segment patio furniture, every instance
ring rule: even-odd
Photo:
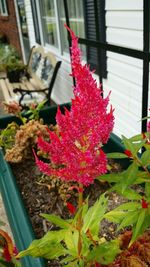
[[[40,46],[38,47],[33,47],[30,54],[29,60],[27,66],[27,75],[22,76],[18,82],[10,82],[8,78],[4,78],[0,79],[0,89],[2,90],[5,102],[8,103],[14,100],[19,103],[22,107],[26,107],[32,103],[39,103],[45,100],[50,105],[50,100],[51,94],[56,78],[59,68],[61,64],[61,61],[57,61],[53,54],[49,52],[45,53],[42,47]]]

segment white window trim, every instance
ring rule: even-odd
[[[5,12],[3,12],[2,4],[1,0],[0,1],[0,15],[3,16],[8,16],[8,12],[7,7],[6,0],[2,0],[4,1],[4,6]]]
[[[58,5],[58,1],[56,0],[54,0],[54,4],[56,13],[56,23],[57,33],[58,47],[59,52],[62,56],[63,52],[62,45],[60,31],[60,24],[59,20]]]

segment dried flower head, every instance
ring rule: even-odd
[[[3,102],[4,108],[4,110],[11,114],[17,115],[20,111],[21,113],[22,108],[17,102],[13,101],[9,102],[10,103]]]
[[[42,125],[39,121],[32,120],[27,123],[23,125],[21,125],[17,132],[15,136],[15,142],[14,146],[10,149],[7,149],[6,152],[5,157],[6,161],[14,163],[18,163],[22,161],[31,157],[32,149],[35,145],[39,136],[46,137],[48,138],[47,126],[46,125]]]
[[[42,162],[36,156],[36,161],[41,171],[49,175],[53,174],[67,181],[75,181],[87,186],[92,183],[97,176],[106,172],[107,168],[106,169],[107,162],[106,157],[101,147],[107,142],[114,125],[114,117],[112,107],[108,113],[107,108],[109,101],[109,96],[104,99],[102,98],[101,91],[93,77],[88,65],[81,65],[81,53],[78,47],[78,39],[72,31],[66,26],[71,35],[72,41],[71,53],[72,65],[72,75],[75,79],[76,83],[74,90],[74,96],[70,112],[66,109],[63,115],[58,107],[56,118],[57,124],[59,128],[59,135],[51,131],[49,132],[51,143],[46,142],[40,137],[38,143],[40,149],[49,154],[50,161],[55,164],[62,167],[55,169],[49,164]]]

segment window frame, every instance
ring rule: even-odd
[[[8,16],[8,11],[7,4],[6,0],[1,0],[0,1],[0,16]],[[3,6],[4,8],[6,10],[3,10]],[[3,5],[2,2],[3,1]]]
[[[61,30],[61,17],[59,7],[59,0],[53,0],[54,7],[55,11],[55,22],[56,26],[57,44],[57,48],[54,43],[54,45],[47,42],[46,38],[46,29],[42,19],[42,9],[43,7],[41,3],[42,2],[41,0],[35,1],[29,0],[33,2],[31,4],[35,3],[37,12],[37,14],[33,13],[33,17],[34,16],[36,15],[39,17],[35,19],[38,21],[41,44],[42,45],[47,49],[50,49],[54,54],[58,54],[60,58],[67,60],[69,63],[70,59],[70,55],[69,50],[70,45],[68,42],[68,51],[64,50],[64,45]],[[102,53],[97,50],[97,54],[100,62],[101,62],[101,64],[95,63],[94,59],[94,55],[92,51],[91,50],[89,54],[88,52],[88,47],[85,47],[86,51],[85,52],[85,56],[84,61],[89,63],[91,65],[92,69],[96,70],[95,74],[101,76],[104,78],[108,77],[107,76],[107,61],[106,52],[105,49]],[[102,14],[104,10],[105,2],[105,0],[97,0],[99,3],[99,8],[102,19],[98,22],[99,26],[99,31],[100,41],[106,41],[106,36],[104,35],[105,31],[105,12]],[[94,0],[83,0],[83,18],[69,18],[69,10],[68,12],[68,16],[70,23],[73,19],[73,21],[83,21],[84,23],[85,38],[87,38],[87,31],[85,23],[86,23],[86,16],[84,8],[85,6],[85,1],[96,1]],[[66,24],[67,22],[67,15],[65,9],[64,11],[64,17]],[[65,8],[65,3],[66,1],[68,7],[68,0],[62,0],[64,5],[64,10]],[[80,37],[82,40],[82,37],[78,36],[80,41]],[[101,68],[98,68],[99,65],[101,65]],[[97,18],[99,16],[98,12],[97,14]],[[36,30],[35,32],[35,38],[36,36]],[[33,18],[33,22],[34,21],[34,17]],[[35,26],[34,24],[34,28],[35,30]],[[37,37],[36,40],[37,42]]]

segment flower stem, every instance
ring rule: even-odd
[[[79,259],[81,257],[82,245],[82,240],[81,233],[83,221],[82,218],[82,212],[81,208],[83,204],[83,184],[79,184],[79,200],[78,207],[80,210],[77,223],[77,227],[79,232],[78,247],[78,255]]]

